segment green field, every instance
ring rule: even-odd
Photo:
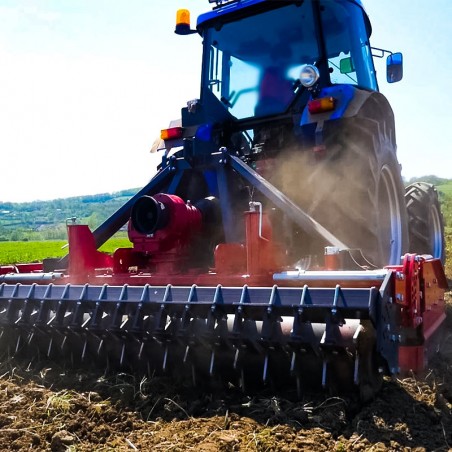
[[[17,241],[5,242],[0,242],[0,265],[20,263],[35,262],[41,261],[45,258],[54,257],[62,257],[66,255],[68,251],[66,245],[67,241],[29,241],[21,242]],[[122,247],[130,247],[131,244],[127,238],[112,238],[105,243],[99,250],[112,253],[115,249]]]
[[[0,242],[0,265],[35,262],[41,261],[45,258],[54,257],[62,257],[67,254],[66,241],[37,241],[33,242],[29,242]],[[131,244],[127,238],[112,238],[103,245],[99,250],[110,253],[118,248],[131,247]],[[446,230],[446,253],[447,257],[446,264],[446,274],[452,280],[452,232]]]
[[[438,185],[437,188],[439,192],[444,194],[444,195],[452,197],[452,181],[448,181],[447,183]]]

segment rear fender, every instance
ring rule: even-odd
[[[396,149],[395,136],[395,128],[394,115],[391,107],[385,96],[378,92],[374,92],[361,89],[351,85],[335,85],[324,88],[320,91],[319,97],[333,97],[335,100],[335,106],[334,110],[322,113],[311,114],[306,106],[303,111],[300,123],[301,127],[307,129],[314,126],[318,129],[323,129],[323,125],[327,122],[347,118],[359,118],[374,121],[379,124],[379,129],[392,143]]]

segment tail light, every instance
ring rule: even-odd
[[[324,98],[313,99],[308,102],[308,109],[309,113],[313,114],[317,114],[334,110],[336,105],[336,99],[333,97],[322,97]]]
[[[184,127],[173,127],[171,128],[161,130],[161,139],[164,140],[170,140],[183,138]]]

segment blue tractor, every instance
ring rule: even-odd
[[[409,246],[404,190],[396,155],[394,116],[387,99],[379,92],[372,53],[382,56],[387,53],[387,82],[398,82],[402,77],[402,54],[371,48],[369,41],[371,25],[360,1],[243,1],[217,2],[213,10],[198,17],[196,31],[203,37],[203,58],[200,100],[191,101],[182,111],[181,133],[184,139],[184,149],[180,154],[194,162],[224,148],[262,176],[335,237],[334,243],[317,229],[298,223],[288,225],[285,219],[288,209],[282,208],[283,215],[278,215],[280,235],[287,244],[287,251],[295,261],[302,256],[322,256],[325,245],[332,244],[350,250],[358,250],[354,254],[361,264],[374,267],[398,263]],[[238,241],[234,212],[243,211],[251,197],[238,193],[230,205],[219,195],[228,239]],[[175,33],[192,33],[182,13]],[[254,179],[252,185],[259,188]],[[167,146],[173,147],[170,139]]]

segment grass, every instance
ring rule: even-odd
[[[53,257],[62,257],[66,255],[68,251],[66,241],[31,241],[27,242],[0,242],[0,265],[4,265],[20,263],[39,262],[46,258]],[[130,241],[126,238],[111,238],[99,249],[104,252],[111,253],[118,248],[132,247]],[[452,279],[452,229],[446,228],[446,256],[447,256],[445,268],[447,277]]]
[[[68,251],[66,241],[28,241],[26,242],[12,241],[10,242],[0,242],[0,265],[5,265],[9,264],[33,262],[39,262],[46,258],[55,257],[62,257],[66,255]],[[132,245],[127,238],[112,238],[105,243],[99,250],[110,253],[118,248],[129,247]]]
[[[452,181],[447,182],[449,183],[438,185],[437,188],[440,193],[442,193],[447,196],[451,196],[452,198]]]

